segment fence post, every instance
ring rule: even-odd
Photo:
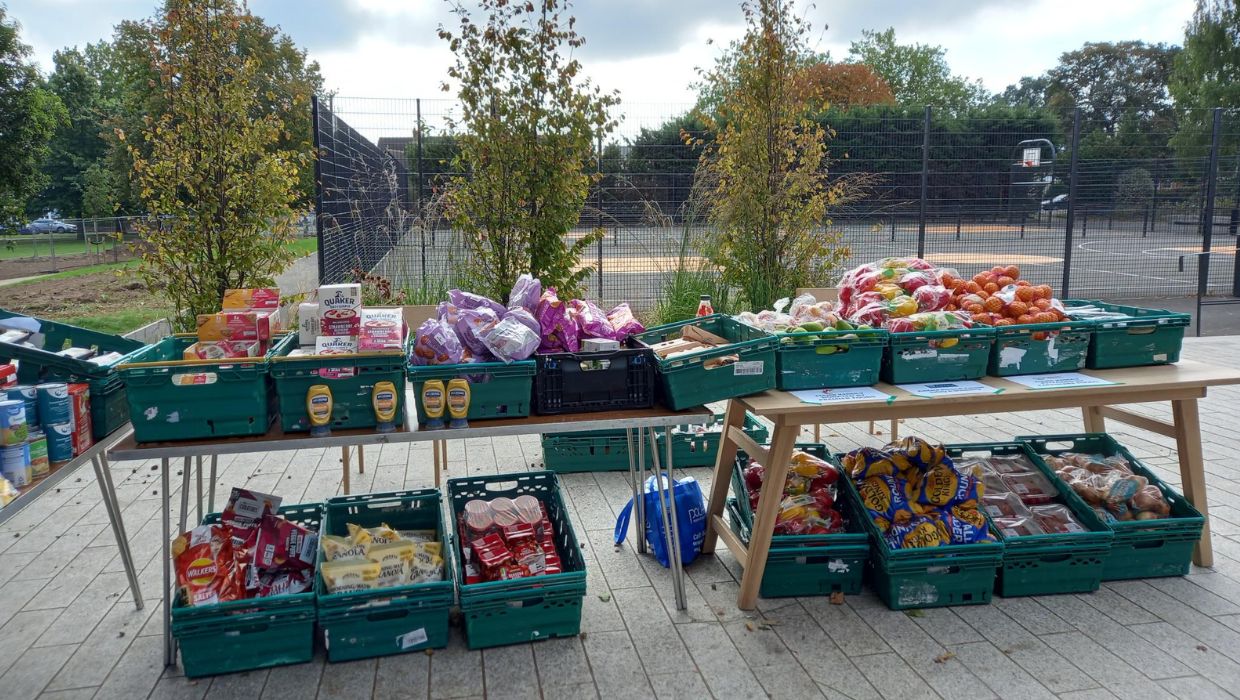
[[[421,110],[421,101],[418,97],[415,101],[416,121],[417,196],[416,200],[417,216],[419,224],[421,259],[421,279],[424,288],[429,288],[427,284],[426,261],[426,221],[423,203],[424,172],[423,167],[423,126]]]
[[[1198,283],[1196,305],[1196,335],[1200,337],[1202,298],[1208,294],[1210,254],[1214,224],[1214,213],[1217,182],[1217,170],[1219,154],[1222,109],[1217,107],[1212,110],[1213,116],[1211,144],[1207,169],[1205,197],[1202,215],[1202,249],[1198,259]]]
[[[312,95],[311,107],[313,143],[315,152],[314,165],[314,176],[316,184],[315,210],[318,274],[320,284],[324,283],[324,246],[322,217],[323,201],[323,187],[321,167],[321,148],[319,110],[319,100],[318,95]]]
[[[595,201],[596,205],[596,230],[602,231],[602,182],[601,163],[603,154],[602,131],[597,134],[596,167]],[[600,302],[604,299],[603,292],[603,240],[601,236],[597,242],[597,275],[598,279],[596,297]]]
[[[1073,232],[1075,221],[1075,211],[1078,187],[1078,171],[1081,109],[1078,107],[1074,109],[1071,142],[1069,193],[1065,227],[1065,236],[1061,292],[1062,298],[1070,297],[1069,293],[1071,277],[1071,266],[1073,247]]]
[[[917,257],[924,257],[925,251],[926,217],[928,190],[928,167],[929,143],[931,120],[931,107],[927,105],[924,111],[921,178],[920,185],[919,219],[918,228]]]

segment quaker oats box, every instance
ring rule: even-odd
[[[358,345],[358,352],[381,352],[401,350],[404,337],[404,327],[403,314],[401,308],[366,308],[361,311]]]
[[[318,314],[320,326],[320,336],[358,336],[360,328],[361,298],[361,284],[335,284],[320,286],[318,292]]]
[[[320,336],[316,339],[315,348],[315,355],[333,355],[356,354],[358,346],[356,337],[348,336]]]

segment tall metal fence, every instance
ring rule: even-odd
[[[1009,111],[947,116],[933,110],[884,107],[825,114],[820,120],[831,130],[829,177],[844,185],[845,197],[833,205],[827,230],[840,232],[851,265],[893,255],[919,255],[968,275],[997,264],[1021,264],[1026,277],[1075,297],[1134,299],[1164,296],[1240,295],[1240,276],[1235,261],[1240,199],[1240,113],[1212,109],[1182,116],[1177,124],[1158,119],[1136,124],[1085,119],[1079,112],[1057,115]],[[321,281],[340,282],[372,270],[413,291],[451,286],[469,262],[460,239],[443,217],[437,201],[453,172],[454,143],[446,121],[455,106],[452,101],[332,97],[315,102]],[[702,128],[687,116],[690,105],[625,105],[620,129],[599,144],[600,180],[570,238],[600,227],[605,235],[583,264],[595,268],[588,291],[603,302],[629,301],[639,308],[651,306],[677,268],[704,265],[709,194],[694,189],[699,152],[684,144],[680,131]]]

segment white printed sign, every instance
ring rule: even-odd
[[[916,396],[928,398],[964,395],[989,394],[997,394],[1002,390],[976,381],[964,380],[959,381],[909,384],[896,385],[901,389]]]
[[[1005,379],[1034,390],[1076,388],[1080,388],[1115,385],[1115,382],[1075,372],[1059,373],[1005,377]]]
[[[827,404],[846,403],[864,401],[892,401],[894,397],[870,387],[851,387],[847,388],[834,388],[791,391],[790,393],[804,403],[823,405]]]
[[[418,628],[396,638],[397,644],[401,650],[408,650],[427,642],[428,638],[425,628]]]

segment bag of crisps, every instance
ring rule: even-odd
[[[182,534],[173,540],[171,547],[178,588],[186,604],[192,606],[214,604],[239,600],[245,597],[244,577],[234,555],[232,535],[229,527],[220,525],[202,525]]]
[[[942,519],[933,515],[918,515],[903,523],[894,523],[884,538],[888,545],[893,549],[937,547],[952,543],[952,538]]]

